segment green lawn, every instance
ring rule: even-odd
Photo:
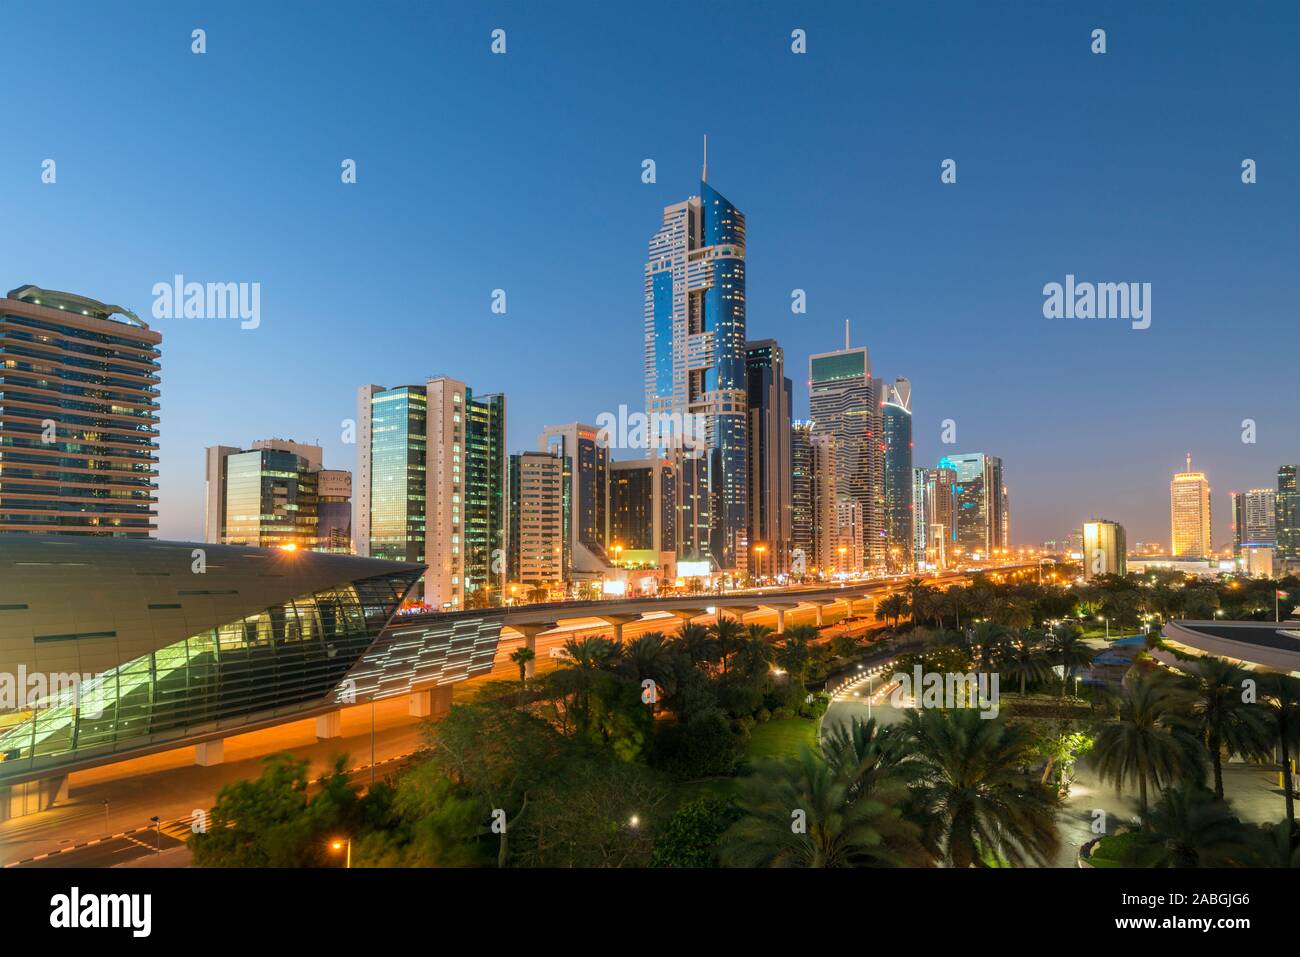
[[[815,748],[816,719],[792,718],[788,719],[775,719],[758,725],[753,729],[744,757],[745,762],[774,758],[793,757],[798,755],[802,744]]]

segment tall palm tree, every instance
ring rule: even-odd
[[[1177,868],[1211,867],[1248,864],[1257,849],[1252,832],[1233,815],[1227,803],[1197,782],[1188,781],[1166,791],[1159,802],[1151,809],[1149,826],[1141,843],[1150,849],[1149,866]]]
[[[1300,680],[1281,674],[1266,674],[1259,677],[1260,704],[1265,705],[1265,718],[1269,732],[1270,742],[1278,748],[1281,761],[1286,808],[1286,822],[1290,829],[1295,830],[1294,785],[1291,762],[1300,744]]]
[[[812,663],[812,650],[808,633],[809,626],[796,626],[786,630],[783,641],[776,646],[774,658],[776,663],[790,674],[793,680],[803,681]]]
[[[724,674],[727,672],[729,655],[732,649],[738,645],[741,637],[744,633],[744,626],[739,618],[731,618],[724,615],[719,608],[715,624],[711,627],[710,631],[717,644]]]
[[[722,836],[720,860],[727,866],[805,867],[814,868],[899,865],[912,859],[907,850],[916,828],[904,819],[898,807],[878,797],[865,795],[851,801],[848,783],[805,747],[798,758],[766,763],[751,777],[743,781],[740,803],[745,815]]]
[[[960,868],[986,866],[988,856],[1019,866],[1050,863],[1060,847],[1055,822],[1059,800],[1055,791],[1035,780],[1026,770],[1033,759],[1033,746],[1027,730],[998,719],[984,719],[976,709],[935,710],[921,709],[907,714],[906,732],[911,746],[908,762],[916,764],[917,781],[911,786],[926,846],[944,865]]]
[[[1211,760],[1213,771],[1213,791],[1218,798],[1223,799],[1222,751],[1225,747],[1232,754],[1254,757],[1264,757],[1268,749],[1268,732],[1266,716],[1261,709],[1243,702],[1243,689],[1248,676],[1245,670],[1222,659],[1207,656],[1199,659],[1192,681],[1193,698],[1190,713]]]
[[[884,620],[888,623],[891,618],[896,628],[900,617],[907,612],[908,607],[907,600],[902,594],[895,593],[887,596],[879,601],[876,606],[875,613],[876,620]]]
[[[1103,779],[1111,781],[1121,791],[1126,784],[1136,784],[1139,792],[1139,813],[1145,827],[1148,816],[1148,786],[1163,790],[1182,779],[1200,780],[1203,772],[1203,753],[1199,743],[1187,730],[1186,719],[1190,706],[1190,694],[1161,672],[1138,674],[1127,681],[1121,697],[1118,716],[1104,724],[1098,734],[1089,758]]]
[[[982,670],[990,670],[1001,655],[1011,635],[1009,629],[1002,624],[988,621],[980,621],[971,629],[968,640],[968,651],[974,663]]]
[[[526,684],[527,678],[527,665],[536,658],[535,652],[524,644],[509,655],[509,659],[518,666],[521,684]]]

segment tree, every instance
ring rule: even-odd
[[[908,599],[903,595],[896,592],[887,596],[876,603],[875,614],[876,620],[884,620],[888,623],[892,618],[892,627],[897,627],[900,617],[908,612]]]
[[[1300,745],[1300,680],[1281,674],[1266,674],[1259,677],[1260,703],[1265,706],[1264,714],[1271,742],[1280,752],[1285,798],[1287,826],[1295,830],[1294,789],[1292,759]]]
[[[879,785],[889,780],[907,783],[913,766],[904,763],[907,747],[907,737],[901,726],[880,725],[874,718],[863,721],[856,717],[847,725],[842,724],[823,733],[820,745],[826,764],[847,784],[850,797],[873,793]]]
[[[708,628],[703,625],[689,622],[681,628],[678,639],[692,663],[697,666],[709,663],[717,659],[717,650],[716,643]]]
[[[1058,629],[1047,644],[1047,652],[1051,661],[1062,668],[1061,681],[1061,696],[1064,697],[1070,673],[1077,668],[1090,664],[1094,656],[1093,650],[1089,648],[1077,629],[1070,627]]]
[[[734,801],[711,798],[701,798],[684,804],[677,809],[662,832],[656,839],[650,861],[651,867],[688,868],[709,868],[719,866],[718,847],[722,835],[743,813]]]
[[[740,620],[727,617],[719,610],[715,623],[710,630],[718,649],[724,675],[727,671],[729,655],[732,649],[738,645],[744,632],[744,627]]]
[[[1148,850],[1144,858],[1154,867],[1185,868],[1243,865],[1249,862],[1255,850],[1252,833],[1234,816],[1226,803],[1200,784],[1188,781],[1170,788],[1151,810],[1149,824],[1139,843]]]
[[[1055,823],[1059,800],[1055,791],[1033,778],[1026,770],[1035,753],[1028,730],[999,719],[985,719],[977,709],[964,708],[947,711],[921,709],[907,714],[906,732],[911,746],[909,761],[916,764],[917,781],[912,786],[925,845],[944,865],[960,868],[989,866],[992,862],[1006,862],[1016,866],[1047,865],[1056,855],[1060,843]]]
[[[1001,650],[999,662],[1002,669],[1013,677],[1019,678],[1019,689],[1022,696],[1026,693],[1026,686],[1029,681],[1044,681],[1051,673],[1051,663],[1047,652],[1043,645],[1043,636],[1030,631],[1022,631],[1005,644]]]
[[[899,849],[915,831],[897,807],[868,795],[850,801],[848,782],[804,746],[798,758],[763,763],[753,776],[743,781],[739,803],[744,814],[722,837],[721,860],[725,866],[752,867],[798,867],[819,868],[898,865],[907,858]]]
[[[1170,678],[1158,672],[1133,676],[1126,682],[1117,717],[1102,725],[1089,758],[1101,777],[1112,782],[1121,792],[1126,784],[1136,784],[1139,791],[1139,814],[1145,827],[1148,815],[1148,786],[1162,790],[1183,779],[1200,780],[1203,761],[1200,745],[1188,731],[1186,717],[1190,708],[1190,695]]]
[[[535,651],[524,645],[514,651],[509,655],[509,659],[516,664],[519,670],[520,684],[526,684],[527,678],[527,665],[536,658]]]
[[[1225,747],[1230,754],[1260,757],[1265,756],[1268,731],[1264,713],[1257,707],[1245,704],[1243,690],[1248,677],[1245,670],[1221,659],[1207,656],[1199,659],[1192,681],[1193,698],[1190,704],[1190,712],[1199,737],[1206,747],[1213,767],[1213,791],[1218,798],[1223,799],[1222,751]]]

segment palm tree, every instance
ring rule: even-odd
[[[1189,781],[1169,789],[1151,810],[1149,826],[1140,843],[1150,849],[1149,866],[1179,868],[1212,867],[1247,864],[1256,850],[1252,840],[1253,834],[1232,813],[1228,804],[1198,783]]]
[[[678,639],[693,665],[697,666],[716,660],[716,644],[710,631],[706,626],[700,624],[687,622],[680,630]]]
[[[916,782],[912,786],[924,843],[944,865],[961,868],[987,866],[986,855],[1019,866],[1050,863],[1060,847],[1055,822],[1059,799],[1054,790],[1033,779],[1026,770],[1033,759],[1033,745],[1027,730],[999,719],[983,719],[978,709],[945,710],[923,709],[908,713],[906,731],[910,745],[909,763],[915,763]]]
[[[1295,830],[1294,795],[1294,785],[1291,761],[1300,742],[1300,680],[1281,674],[1260,675],[1259,684],[1260,700],[1265,706],[1265,717],[1271,743],[1279,748],[1286,806],[1286,821],[1289,828]]]
[[[1191,696],[1163,673],[1155,672],[1137,676],[1126,682],[1117,717],[1105,723],[1097,736],[1089,759],[1103,779],[1112,781],[1120,791],[1126,783],[1138,785],[1140,817],[1145,827],[1148,815],[1148,785],[1162,790],[1183,779],[1199,780],[1202,773],[1203,756],[1198,741],[1184,728]]]
[[[1044,645],[1044,636],[1040,633],[1028,630],[1022,630],[1011,638],[1001,649],[998,663],[1000,668],[1011,676],[1019,678],[1019,693],[1024,696],[1028,681],[1044,681],[1051,673],[1051,663]]]
[[[672,644],[662,632],[647,632],[626,644],[623,656],[618,668],[639,684],[648,679],[665,690],[664,695],[671,695],[670,685],[674,674],[673,661],[675,650]]]
[[[1198,662],[1192,685],[1194,695],[1190,713],[1197,726],[1198,735],[1204,744],[1212,762],[1214,794],[1221,799],[1224,795],[1222,771],[1222,750],[1226,747],[1230,754],[1258,757],[1266,756],[1268,731],[1265,716],[1259,708],[1247,705],[1243,700],[1243,690],[1248,674],[1240,667],[1215,657],[1201,657]]]
[[[722,836],[720,857],[725,866],[799,867],[820,868],[863,866],[895,866],[910,859],[906,849],[915,831],[897,807],[880,798],[866,795],[850,800],[848,783],[805,747],[798,758],[765,763],[753,776],[743,781],[740,803],[745,815]]]
[[[812,663],[813,657],[811,642],[817,635],[816,627],[805,625],[795,625],[785,631],[783,641],[776,646],[774,658],[775,662],[789,673],[794,680],[803,681]]]
[[[527,594],[529,602],[536,603],[541,603],[546,601],[549,596],[548,590],[542,584],[537,584],[528,590]]]
[[[710,630],[719,650],[723,673],[726,674],[728,666],[728,658],[731,648],[738,644],[741,636],[744,632],[744,626],[739,618],[730,618],[722,614],[720,608],[715,623]]]
[[[1064,628],[1054,633],[1048,644],[1047,651],[1052,662],[1062,668],[1061,681],[1061,697],[1064,697],[1070,672],[1074,669],[1091,663],[1095,653],[1086,643],[1077,629],[1071,628]]]
[[[974,663],[982,670],[990,670],[999,658],[1010,636],[1010,631],[1002,624],[980,620],[970,632],[968,650]]]
[[[524,645],[509,654],[509,659],[518,666],[521,684],[526,684],[527,678],[527,665],[536,658],[535,651]]]
[[[888,595],[876,604],[875,615],[876,620],[884,620],[888,623],[889,618],[893,620],[893,627],[897,627],[898,621],[903,614],[907,613],[908,607],[907,599],[898,593]]]
[[[1255,836],[1255,853],[1253,863],[1257,866],[1275,868],[1300,868],[1300,841],[1294,830],[1283,821],[1275,824],[1261,825]]]
[[[906,783],[912,766],[903,762],[906,752],[906,735],[899,725],[881,725],[873,717],[863,721],[856,717],[847,725],[841,724],[823,734],[820,745],[824,760],[836,774],[848,783],[850,797],[874,793],[879,786],[891,781]]]

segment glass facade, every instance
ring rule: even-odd
[[[1300,490],[1297,486],[1297,473],[1300,467],[1292,464],[1279,466],[1277,478],[1277,490],[1275,500],[1275,531],[1277,546],[1277,557],[1284,559],[1300,559]]]
[[[148,538],[156,526],[160,335],[143,324],[108,318],[117,308],[68,294],[49,292],[29,286],[11,292],[0,307],[0,531]]]
[[[402,561],[423,562],[426,524],[426,446],[427,396],[424,387],[407,386],[379,392],[372,400],[371,493],[370,556],[377,558]]]
[[[226,456],[223,463],[226,479],[226,508],[222,541],[227,544],[272,547],[288,545],[305,548],[314,548],[317,538],[318,478],[305,459],[290,452],[274,450],[251,450]]]
[[[419,573],[410,570],[361,580],[294,598],[250,616],[201,632],[114,667],[35,708],[0,733],[0,777],[66,766],[100,756],[133,751],[179,739],[312,708],[332,691],[377,638]]]
[[[465,595],[491,584],[493,577],[493,551],[506,549],[506,504],[505,397],[499,393],[476,397],[466,388],[466,413],[467,417],[464,497],[464,591]],[[505,570],[503,561],[498,564],[495,576],[500,579]]]
[[[887,401],[882,406],[882,432],[884,444],[883,466],[885,535],[888,549],[889,565],[893,568],[910,565],[913,545],[912,457],[912,415],[909,409],[895,402]]]

